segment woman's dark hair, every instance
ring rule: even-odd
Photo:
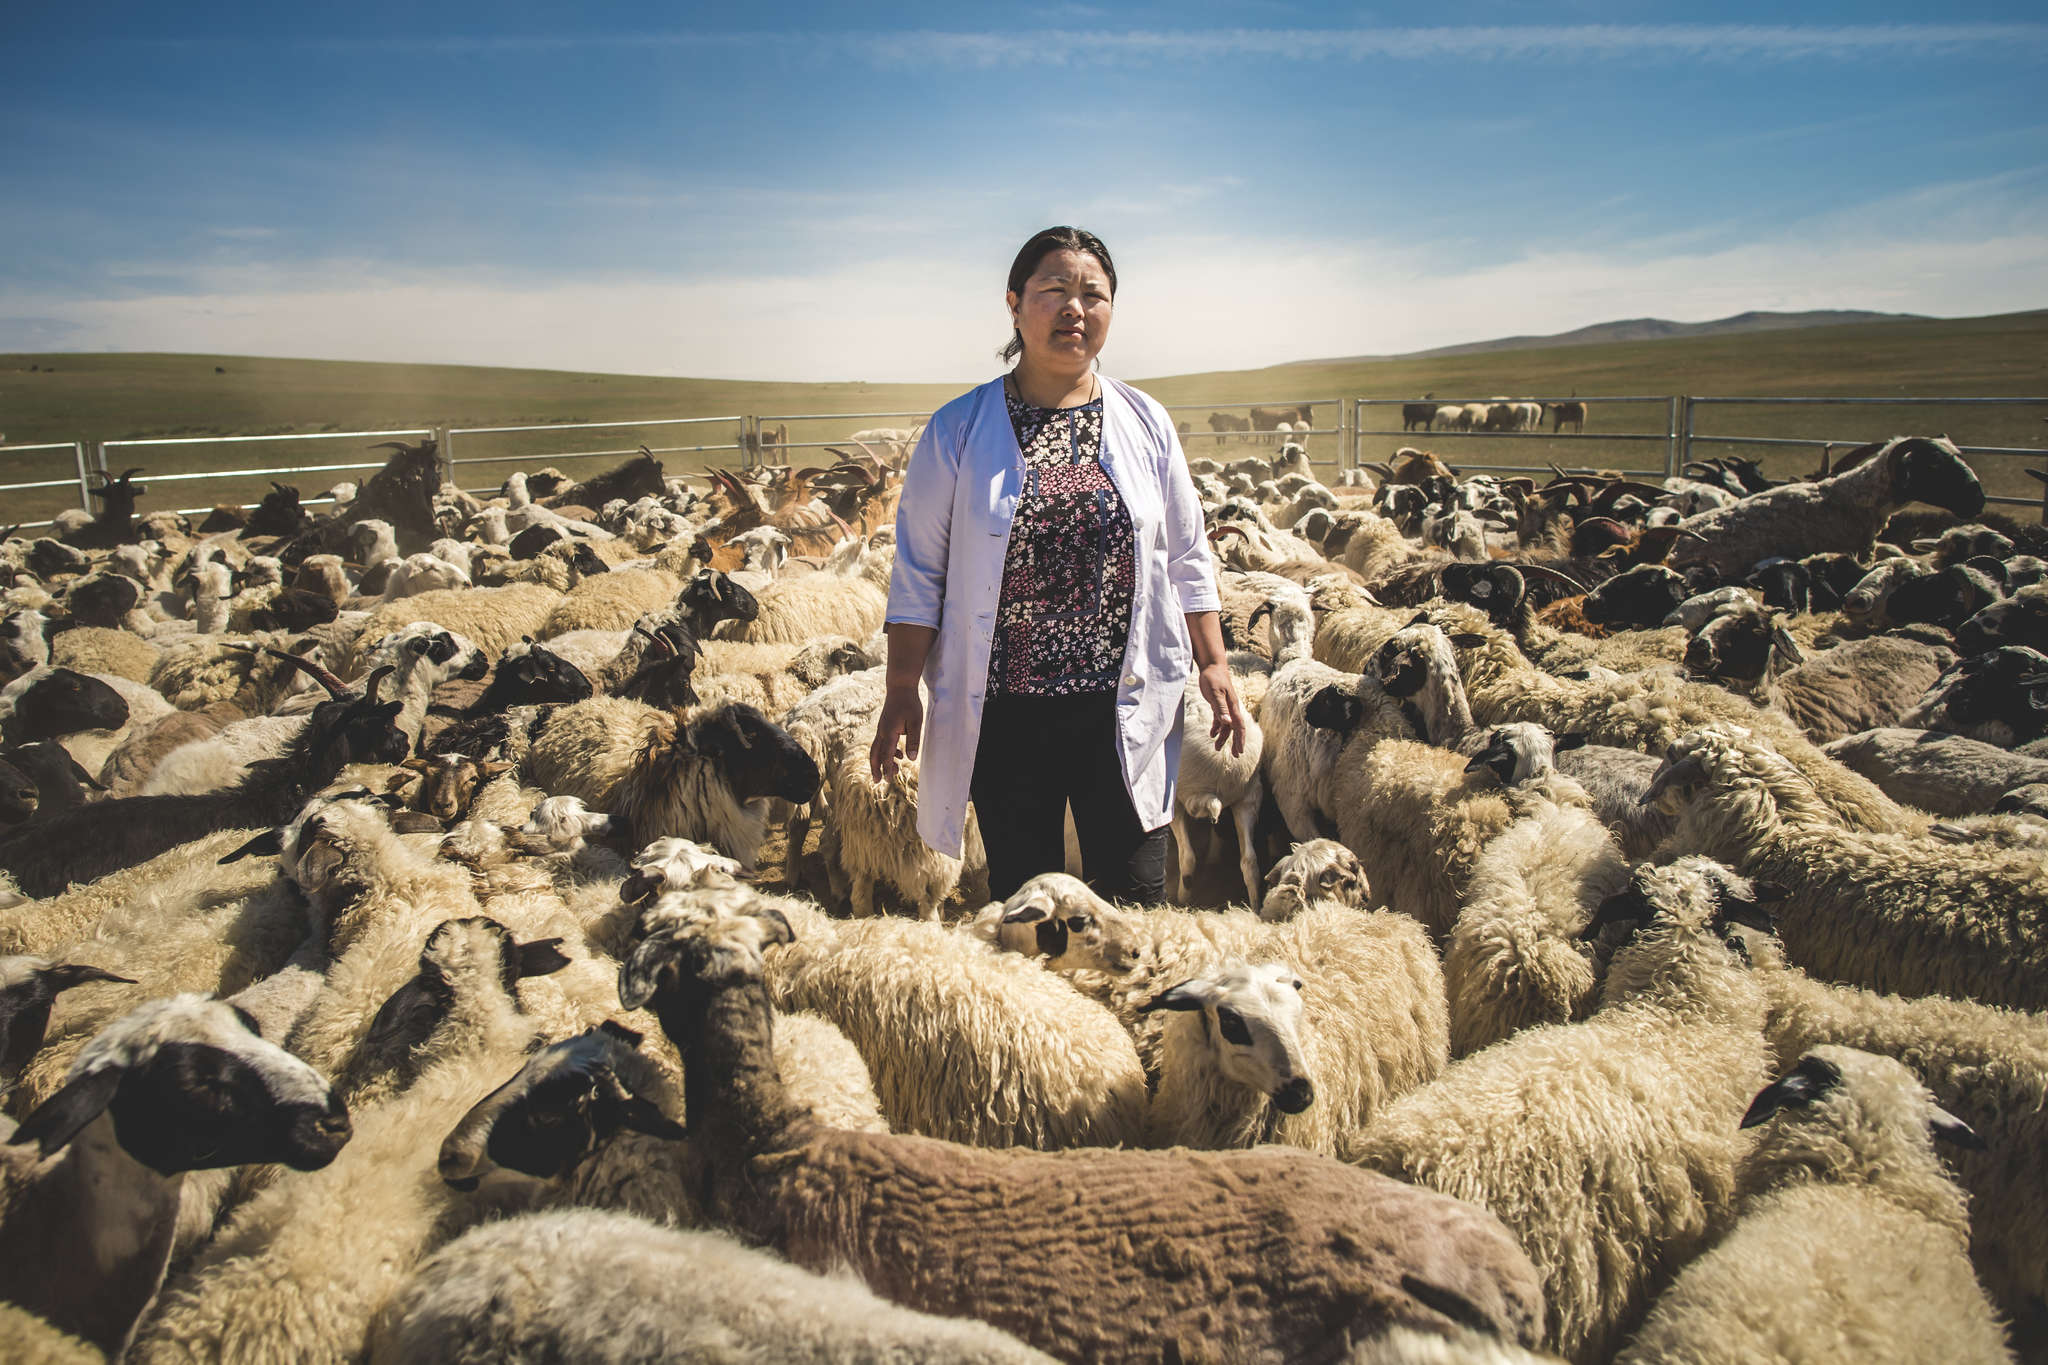
[[[1058,251],[1067,250],[1093,255],[1100,263],[1107,278],[1112,299],[1117,287],[1116,271],[1110,252],[1100,239],[1090,232],[1070,226],[1057,226],[1042,230],[1031,237],[1018,252],[1010,269],[1007,287],[1009,292],[1022,296],[1026,284],[1046,256]],[[1006,362],[1014,360],[1023,350],[1021,333],[1013,330],[1013,336],[997,354]]]

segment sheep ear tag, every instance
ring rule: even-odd
[[[114,1097],[124,1074],[120,1067],[109,1066],[96,1069],[69,1081],[23,1122],[9,1141],[9,1145],[39,1144],[40,1156],[47,1158],[71,1142],[82,1130],[103,1113]]]

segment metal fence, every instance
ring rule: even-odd
[[[1621,405],[1661,405],[1664,415],[1662,431],[1609,431],[1581,429],[1566,436],[1561,430],[1542,431],[1540,417],[1535,430],[1435,429],[1433,423],[1420,433],[1433,443],[1446,439],[1462,442],[1603,442],[1648,443],[1663,446],[1660,468],[1621,469],[1629,477],[1670,477],[1682,463],[1680,410],[1685,400],[1681,396],[1573,395],[1566,397],[1516,397],[1505,402],[1538,404],[1545,416],[1559,403],[1587,404],[1588,413]],[[1441,408],[1493,405],[1503,400],[1472,398],[1353,398],[1351,465],[1363,463],[1362,437],[1398,437],[1412,439],[1419,434],[1404,422],[1402,430],[1366,426],[1367,409],[1432,405]],[[1487,464],[1487,469],[1521,473],[1549,473],[1552,464]]]
[[[922,426],[932,415],[928,412],[880,412],[876,413],[803,414],[764,415],[746,418],[747,469],[769,462],[768,457],[776,451],[800,449],[843,448],[853,443],[850,436],[829,440],[789,440],[788,423],[815,423],[829,421],[846,423],[913,418],[916,426]]]
[[[1304,400],[1164,405],[1169,413],[1204,411],[1214,416],[1235,410],[1244,411],[1248,424],[1246,428],[1218,427],[1213,421],[1204,423],[1209,429],[1204,431],[1191,422],[1175,422],[1181,431],[1183,449],[1191,458],[1204,440],[1219,447],[1228,441],[1277,441],[1281,433],[1273,428],[1259,429],[1252,425],[1254,410],[1285,411],[1310,408],[1310,425],[1306,430],[1295,424],[1286,435],[1293,437],[1333,436],[1337,438],[1335,456],[1329,459],[1316,459],[1311,446],[1309,464],[1342,468],[1355,461],[1350,432],[1346,399],[1338,398]],[[1335,426],[1315,428],[1313,421],[1314,408],[1332,406],[1337,414]]]
[[[0,484],[0,496],[4,496],[10,512],[20,506],[10,495],[37,490],[69,488],[76,490],[79,506],[86,511],[92,510],[89,492],[89,468],[84,441],[0,445],[0,465],[11,466],[19,462],[25,466],[43,463],[51,452],[68,452],[73,471],[65,477],[52,479],[36,479]],[[37,520],[23,520],[21,526],[41,527],[52,524],[50,517]],[[0,521],[9,521],[9,511],[0,513]]]
[[[315,442],[408,439],[434,436],[427,427],[391,430],[238,436],[155,438],[101,442],[97,452],[97,468],[104,473],[128,460],[135,451],[213,445],[248,445],[271,448]],[[293,463],[264,467],[188,472],[146,472],[145,486],[280,478],[310,473],[338,473],[380,469],[387,461],[381,458],[344,463],[328,464]],[[216,502],[170,509],[186,515],[211,511]],[[332,500],[319,497],[304,499],[304,505],[318,505]],[[253,506],[252,500],[238,505]]]
[[[744,433],[751,418],[734,416],[456,428],[443,428],[439,430],[440,453],[447,479],[461,484],[458,468],[488,464],[525,465],[598,459],[621,460],[636,454],[643,444],[658,458],[664,455],[726,451],[745,452]],[[741,423],[739,439],[724,443],[660,445],[645,442],[622,448],[605,445],[588,449],[549,449],[545,447],[562,444],[555,434],[574,431],[609,432],[661,427],[682,428]],[[461,438],[527,436],[543,432],[549,439],[540,442],[506,441],[499,443],[508,446],[539,445],[539,449],[510,449],[494,454],[462,456],[457,453]],[[464,489],[474,494],[495,491],[499,483]]]
[[[1801,436],[1703,433],[1697,429],[1704,409],[1804,407],[1829,410],[1832,425],[1836,409],[1860,409],[1864,415],[1885,408],[2035,410],[2034,416],[2048,417],[2048,397],[1686,397],[1679,464],[1707,457],[1695,448],[1747,447],[1765,450],[1819,449],[1862,445],[1897,432],[1865,430],[1857,433]],[[1957,443],[1957,449],[1971,461],[1987,491],[1987,503],[2041,507],[2044,522],[2048,522],[2048,489],[2023,497],[1992,491],[1996,488],[2023,487],[2018,481],[2030,475],[2048,485],[2048,478],[2025,468],[2014,469],[2010,462],[2016,459],[2048,460],[2048,451],[2038,447]],[[1979,465],[1979,456],[1996,460],[1999,466],[1989,469]]]
[[[1893,432],[1852,429],[1889,411],[1891,428],[1933,431],[1937,413],[1972,413],[1959,448],[1976,466],[1992,504],[2039,507],[2048,523],[2048,449],[2018,442],[2047,440],[2048,398],[1572,395],[1566,398],[1515,398],[1512,402],[1588,404],[1586,431],[1396,429],[1378,410],[1404,405],[1461,406],[1495,399],[1357,398],[1170,405],[1170,414],[1332,409],[1335,422],[1288,433],[1309,443],[1312,464],[1352,468],[1366,460],[1366,442],[1424,443],[1444,454],[1463,449],[1486,468],[1542,475],[1558,465],[1583,466],[1606,442],[1649,451],[1653,457],[1623,474],[1650,479],[1673,476],[1689,461],[1720,451],[1748,448],[1782,460],[1786,452],[1858,445]],[[886,420],[914,428],[931,414],[899,411],[636,419],[621,421],[238,436],[183,437],[0,446],[0,486],[0,525],[21,515],[26,526],[49,525],[22,515],[61,510],[51,490],[75,489],[78,505],[90,512],[89,474],[132,463],[145,467],[149,484],[226,484],[221,500],[176,509],[185,514],[204,512],[230,494],[258,494],[251,480],[369,471],[384,464],[353,449],[347,462],[324,463],[313,452],[333,449],[333,443],[437,438],[446,476],[460,484],[482,466],[531,467],[539,463],[624,460],[640,447],[630,435],[606,440],[601,433],[651,433],[647,446],[655,456],[734,454],[745,467],[756,467],[785,452],[848,446],[855,428]],[[165,450],[244,445],[278,456],[230,469],[163,469],[161,455]],[[1183,444],[1190,455],[1270,439],[1279,434],[1187,419]],[[1529,462],[1486,465],[1484,454],[1526,451]],[[64,478],[37,477],[63,452],[70,453]],[[722,424],[731,430],[731,441],[690,441]],[[1602,422],[1634,422],[1636,430],[1599,430]],[[1707,431],[1707,408],[1727,416]],[[822,423],[840,424],[831,435],[815,430]],[[492,492],[498,484],[487,483],[468,491]]]

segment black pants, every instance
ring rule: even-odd
[[[1064,869],[1064,815],[1071,803],[1086,879],[1100,896],[1152,904],[1163,899],[1168,827],[1142,829],[1124,784],[1117,745],[1114,692],[1067,696],[996,696],[986,700],[970,790],[989,864],[991,896],[1004,900],[1033,876]]]

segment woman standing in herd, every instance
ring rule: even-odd
[[[870,757],[877,779],[894,772],[901,741],[913,759],[921,753],[918,832],[932,848],[959,857],[971,797],[988,857],[992,896],[1005,898],[1031,876],[1063,867],[1063,814],[1071,802],[1086,876],[1101,894],[1145,901],[1162,900],[1167,832],[1179,752],[1183,688],[1193,670],[1216,719],[1209,738],[1241,752],[1246,721],[1227,666],[1215,579],[1199,503],[1170,418],[1155,400],[1093,368],[1109,333],[1117,275],[1109,251],[1092,233],[1058,226],[1032,236],[1012,262],[1006,295],[1015,331],[1001,355],[1016,367],[936,412],[907,468],[897,524],[897,555],[888,606],[887,694]],[[918,694],[921,677],[930,689],[929,715]]]

